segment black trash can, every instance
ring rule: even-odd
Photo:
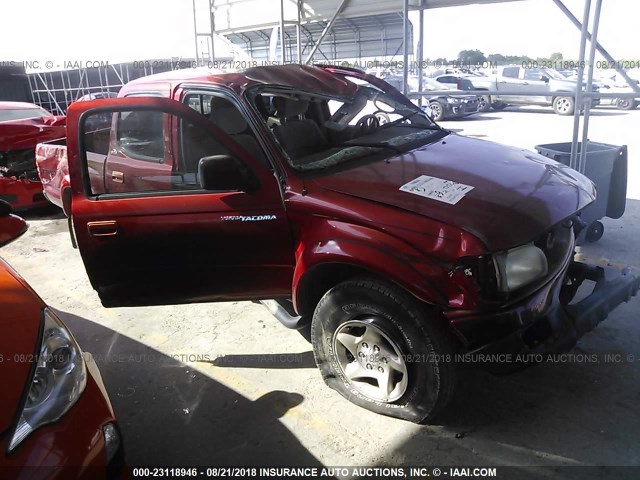
[[[627,146],[618,146],[595,142],[587,142],[587,146],[584,175],[593,181],[596,187],[597,199],[583,211],[581,217],[588,226],[580,235],[578,240],[597,241],[603,236],[604,226],[599,220],[604,217],[617,219],[623,215],[626,207],[627,175]],[[536,149],[538,153],[568,166],[570,165],[571,142],[537,145]],[[578,153],[582,148],[582,144],[578,142]]]

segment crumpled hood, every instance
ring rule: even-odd
[[[0,363],[0,377],[2,381],[2,392],[0,396],[0,433],[5,432],[11,425],[18,408],[22,393],[28,378],[39,335],[41,312],[45,305],[39,297],[13,269],[0,258],[0,352],[2,359]]]
[[[437,142],[391,158],[331,175],[317,178],[313,181],[323,188],[412,212],[455,226],[475,235],[492,251],[507,249],[532,241],[550,227],[585,207],[595,199],[595,188],[591,181],[572,169],[535,153],[482,140],[450,134]],[[423,175],[438,178],[474,187],[453,204],[399,190],[402,186]]]

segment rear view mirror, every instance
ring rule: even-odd
[[[540,75],[540,80],[545,82],[549,82],[550,80],[550,78],[548,76],[544,75]]]
[[[215,155],[201,158],[198,165],[198,176],[201,188],[206,190],[219,191],[241,191],[250,192],[255,191],[258,187],[258,180],[244,163],[234,157],[227,155]]]

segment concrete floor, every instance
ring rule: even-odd
[[[497,377],[477,372],[465,372],[454,403],[434,425],[420,426],[376,415],[354,406],[325,386],[314,364],[310,345],[296,332],[285,329],[263,307],[246,302],[143,308],[104,309],[90,285],[77,250],[71,249],[65,218],[56,213],[30,217],[30,228],[23,238],[2,249],[1,255],[20,272],[49,305],[58,310],[84,349],[95,354],[124,434],[128,462],[132,465],[401,465],[640,466],[640,301],[637,297],[617,309],[605,323],[582,339],[572,353],[598,354],[598,363],[573,361],[541,365],[513,375]],[[599,243],[582,246],[580,254],[598,263],[640,266],[637,240],[640,235],[640,172],[636,160],[640,151],[640,111],[600,110],[592,120],[593,140],[630,145],[630,170],[627,212],[621,220],[604,220],[606,231]],[[570,139],[572,121],[538,108],[491,113],[464,121],[444,122],[444,126],[472,135],[525,147]],[[563,470],[560,475],[605,478],[597,471]],[[619,362],[603,361],[607,353],[620,353]],[[545,469],[544,476],[557,476],[559,472]],[[517,478],[534,473],[524,469]]]

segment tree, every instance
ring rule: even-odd
[[[459,52],[458,57],[459,62],[465,65],[480,65],[487,60],[483,52],[476,49],[474,50],[463,50]]]
[[[563,59],[563,57],[562,53],[558,52],[555,52],[550,55],[550,60],[553,62],[562,61]]]
[[[500,64],[504,64],[506,59],[504,55],[500,54],[489,54],[487,57],[487,61],[494,63]]]

